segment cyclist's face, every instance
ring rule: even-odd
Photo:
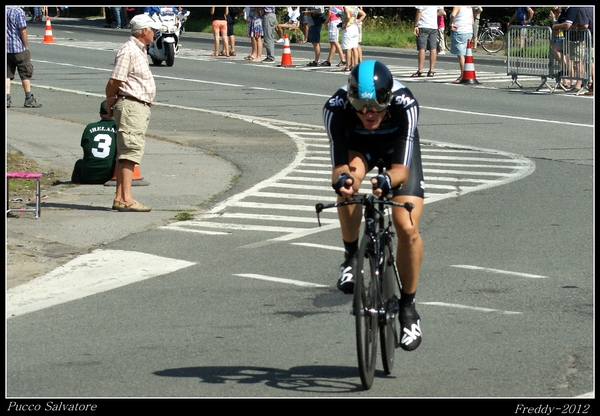
[[[358,116],[362,123],[364,128],[368,130],[375,130],[379,128],[379,126],[385,115],[387,110],[384,110],[380,112],[370,111],[366,111],[366,109],[363,109],[363,112],[357,112],[357,116]]]

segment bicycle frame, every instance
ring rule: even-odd
[[[329,204],[316,204],[317,217],[323,209],[356,204],[361,204],[364,208],[364,229],[358,252],[358,263],[353,304],[353,311],[356,321],[358,364],[362,384],[365,389],[370,389],[374,377],[377,347],[377,334],[380,338],[382,358],[385,373],[390,374],[393,366],[395,350],[400,344],[399,334],[394,323],[399,310],[398,294],[402,286],[395,260],[394,244],[395,232],[391,215],[388,211],[389,206],[403,207],[410,213],[415,205],[411,203],[398,203],[386,197],[378,198],[373,195],[359,194],[340,202]],[[390,267],[395,277],[390,277]]]

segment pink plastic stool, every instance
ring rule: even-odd
[[[7,210],[6,212],[7,214],[12,211],[29,212],[34,212],[36,220],[40,215],[41,186],[40,180],[42,177],[42,173],[20,172],[6,172],[7,183],[6,187],[7,195]],[[36,194],[35,192],[36,199],[35,204],[35,208],[28,208],[24,207],[20,208],[10,209],[9,202],[10,202],[9,193],[9,179],[27,179],[36,180]]]

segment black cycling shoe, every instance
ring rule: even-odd
[[[420,324],[420,317],[415,308],[414,303],[407,305],[400,305],[399,318],[401,329],[401,338],[400,347],[408,352],[414,350],[421,344],[422,338],[422,334]]]
[[[340,275],[337,282],[337,288],[345,294],[353,294],[355,283],[355,277],[357,262],[357,258],[356,253],[346,258],[340,267]]]

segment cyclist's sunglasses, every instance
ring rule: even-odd
[[[384,104],[380,103],[375,99],[369,100],[360,100],[360,104],[363,106],[359,109],[353,105],[356,111],[360,113],[365,114],[369,112],[378,113],[385,111],[389,107],[389,103]]]

